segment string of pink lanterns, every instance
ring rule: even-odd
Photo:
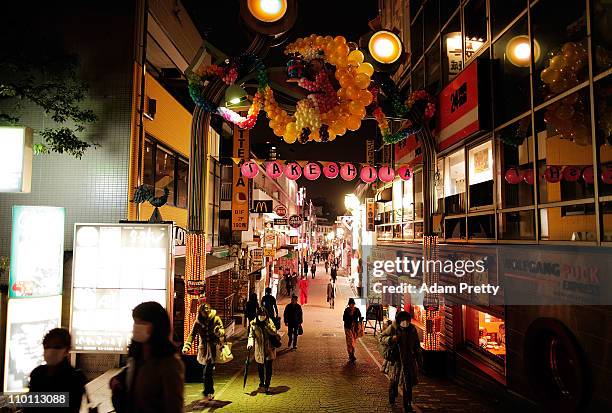
[[[412,168],[406,164],[395,170],[391,166],[385,165],[378,168],[372,165],[366,164],[359,169],[360,164],[356,165],[352,163],[320,162],[323,167],[317,162],[312,161],[305,164],[303,169],[298,162],[289,162],[284,164],[279,161],[275,160],[266,162],[264,168],[266,175],[272,179],[277,179],[283,175],[291,180],[296,180],[303,176],[307,179],[313,181],[319,179],[322,175],[329,179],[334,179],[339,176],[346,181],[351,181],[355,179],[359,176],[362,181],[366,183],[374,183],[377,179],[385,183],[392,182],[397,175],[403,180],[407,181],[411,179],[413,174]],[[251,159],[241,164],[240,168],[242,174],[245,178],[252,179],[258,175],[259,171],[259,164]]]

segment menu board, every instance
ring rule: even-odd
[[[4,392],[22,392],[28,390],[29,375],[34,368],[43,363],[43,353],[42,340],[47,331],[61,326],[61,296],[54,296],[50,297],[44,297],[21,299],[10,299],[8,303],[7,326],[7,335],[5,353]]]
[[[9,298],[26,297],[39,297],[57,295],[62,294],[64,239],[64,228],[65,212],[64,208],[37,206],[14,206],[13,211],[9,293]]]
[[[75,224],[75,234],[71,326],[75,350],[79,352],[93,351],[122,353],[126,352],[131,336],[133,321],[131,314],[134,307],[145,301],[155,301],[166,307],[172,271],[172,225],[162,224],[111,224],[107,225]]]

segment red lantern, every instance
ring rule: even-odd
[[[361,180],[365,182],[366,183],[370,183],[374,182],[377,178],[377,172],[376,170],[373,166],[369,165],[365,165],[361,170],[360,174]]]
[[[569,182],[576,182],[580,177],[581,173],[580,168],[579,168],[575,166],[566,166],[563,170],[562,175],[564,180],[568,181]]]
[[[339,169],[338,165],[334,162],[328,162],[323,168],[323,174],[324,174],[326,178],[333,179],[337,177],[339,173]]]
[[[395,177],[395,173],[394,169],[389,166],[382,166],[379,170],[378,175],[380,180],[387,183],[393,181],[394,177]]]
[[[592,166],[588,166],[583,169],[582,174],[583,180],[584,178],[585,183],[589,184],[593,184],[594,182],[594,170]]]
[[[411,179],[412,177],[412,170],[409,165],[404,165],[397,170],[397,174],[402,180],[407,181]]]
[[[296,163],[290,163],[285,166],[285,168],[284,173],[287,178],[294,181],[298,179],[302,175],[302,171],[300,165]]]
[[[271,161],[273,162],[269,162],[266,166],[266,174],[272,179],[276,179],[280,177],[282,175],[283,171],[283,166],[277,161]]]
[[[505,179],[507,183],[512,184],[518,184],[522,181],[522,176],[517,167],[511,167],[506,171],[505,175]]]
[[[256,177],[259,171],[258,165],[253,161],[246,161],[240,166],[242,175],[249,179]]]
[[[560,168],[556,166],[548,166],[544,172],[544,176],[545,180],[549,183],[558,183],[561,179],[561,177]]]
[[[603,167],[601,174],[601,178],[603,183],[608,184],[612,184],[612,168],[610,167]]]
[[[528,184],[529,185],[533,185],[534,183],[535,178],[534,177],[534,173],[533,169],[530,168],[523,171],[523,174],[522,172],[524,182]]]
[[[344,163],[340,169],[340,174],[342,178],[346,181],[351,181],[356,178],[357,174],[357,169],[353,164],[349,163]]]
[[[321,170],[320,166],[316,163],[315,162],[311,162],[307,164],[306,164],[303,171],[304,177],[309,180],[315,180],[319,178],[321,174]]]

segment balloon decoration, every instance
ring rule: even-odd
[[[566,166],[548,165],[541,176],[547,183],[552,184],[558,183],[562,180],[569,182],[577,182],[581,178],[588,185],[594,184],[595,175],[593,167],[589,165],[587,166],[568,165]],[[506,170],[504,177],[509,184],[518,184],[523,182],[533,186],[535,179],[535,175],[532,168],[521,170],[517,167],[511,167]],[[606,184],[612,184],[612,167],[603,166],[600,176],[602,182]],[[397,170],[399,175],[402,168]]]
[[[377,178],[377,173],[376,168],[372,167],[374,166],[367,165],[361,169],[360,173],[360,177],[362,181],[366,183],[370,183],[374,182]]]
[[[586,184],[593,184],[594,182],[594,171],[592,166],[588,166],[582,170],[582,177]]]
[[[563,169],[562,176],[565,181],[572,182],[577,182],[581,175],[581,171],[579,167],[573,166],[568,166]]]
[[[341,166],[340,171],[340,176],[346,181],[351,181],[356,178],[357,174],[357,169],[353,164],[349,163],[346,163]]]
[[[531,185],[533,185],[535,180],[535,177],[533,169],[529,168],[529,169],[524,170],[522,176],[523,174],[523,180],[526,184]]]
[[[381,181],[386,182],[384,183],[392,182],[395,176],[395,171],[389,166],[381,166],[378,172],[378,175]]]
[[[399,168],[396,172],[397,174],[402,180],[407,181],[411,179],[412,177],[412,170],[409,165],[404,165]]]
[[[601,179],[603,183],[608,184],[612,184],[612,167],[603,167],[601,173]]]
[[[519,170],[519,169],[515,167],[510,167],[506,172],[504,177],[507,183],[512,184],[519,184],[522,180],[523,179],[522,174]]]
[[[300,165],[296,163],[290,163],[285,166],[285,168],[284,172],[286,177],[291,180],[296,180],[300,178],[302,174],[302,171]]]
[[[549,183],[558,183],[561,179],[561,172],[559,167],[555,166],[547,166],[546,171],[545,169],[544,176],[545,180]]]
[[[587,146],[591,144],[591,136],[588,112],[583,98],[578,91],[547,107],[544,117],[545,122],[552,128],[553,132],[562,138],[570,140],[581,146]],[[559,52],[555,53],[549,61],[548,66],[541,72],[540,77],[545,86],[548,93],[545,100],[579,84],[587,62],[587,51],[581,43],[569,42],[564,44]]]
[[[329,179],[333,179],[337,177],[339,173],[339,169],[338,165],[334,162],[329,162],[324,165],[323,169],[323,173],[325,177]]]
[[[309,180],[315,180],[319,178],[321,174],[321,168],[317,163],[313,162],[309,162],[309,163],[305,165],[303,172],[305,178]]]
[[[249,179],[255,178],[257,175],[259,171],[259,167],[256,162],[252,161],[246,161],[240,166],[242,175]]]
[[[272,161],[267,164],[266,169],[266,173],[268,177],[272,179],[276,179],[283,175],[283,165],[281,164],[277,161]]]

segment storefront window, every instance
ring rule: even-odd
[[[424,7],[424,42],[425,48],[429,47],[429,46],[439,31],[440,27],[439,8],[439,4],[440,0],[428,0]]]
[[[535,127],[538,143],[538,163],[539,195],[540,203],[546,203],[581,199],[593,197],[593,182],[594,176],[592,167],[593,159],[590,117],[590,101],[587,87],[537,112],[535,118],[536,123]],[[525,176],[526,180],[533,181],[534,177]]]
[[[511,1],[505,0],[490,0],[491,26],[492,37],[495,38],[504,29],[523,11],[527,8],[527,1],[523,0],[515,0]]]
[[[594,88],[595,96],[596,128],[596,139],[599,149],[599,166],[597,176],[599,183],[599,192],[600,196],[605,196],[612,195],[612,76],[608,76],[595,83]]]
[[[612,36],[610,31],[610,27],[612,16],[612,3],[605,0],[593,0],[591,4],[591,25],[592,39],[593,61],[593,68],[594,76],[612,67]]]
[[[457,14],[446,27],[442,33],[442,45],[443,55],[442,59],[443,73],[443,82],[446,86],[463,68],[463,58],[461,32],[460,15]]]
[[[440,49],[439,40],[437,40],[431,48],[426,54],[426,90],[435,97],[441,89],[441,77],[440,54]]]
[[[542,240],[561,241],[596,241],[596,220],[594,204],[590,203],[559,207],[540,209],[540,236]]]
[[[434,188],[436,200],[435,209],[434,213],[442,213],[444,206],[444,159],[439,159],[437,163],[436,171],[434,177]]]
[[[413,195],[413,179],[403,182],[403,196],[402,200],[403,214],[403,222],[411,221],[414,219],[413,214],[413,209],[414,204]]]
[[[603,234],[602,241],[608,242],[612,242],[612,202],[601,202],[600,205],[600,213],[603,218]]]
[[[411,79],[412,81],[413,90],[419,90],[424,88],[424,58],[415,68],[413,71]]]
[[[462,240],[466,238],[466,221],[464,217],[460,218],[456,218],[448,219],[450,218],[445,219],[444,229],[445,233],[445,238],[451,240]]]
[[[494,95],[494,119],[495,125],[501,125],[530,109],[530,71],[529,42],[527,22],[526,16],[521,19],[493,44],[493,73],[495,81],[493,89]]]
[[[533,170],[533,139],[531,135],[531,115],[528,116],[504,128],[496,133],[496,138],[498,146],[499,164],[497,177],[498,177],[499,198],[502,208],[511,208],[530,205],[534,205],[534,189],[529,177]]]
[[[177,173],[178,171],[177,182],[177,207],[182,208],[187,208],[188,184],[189,167],[188,163],[183,161],[179,159]]]
[[[158,147],[156,153],[155,192],[157,197],[164,195],[164,188],[167,188],[169,192],[167,205],[174,205],[174,176],[175,160],[174,156]]]
[[[515,240],[535,240],[535,231],[534,210],[525,210],[523,211],[519,211],[504,213],[500,213],[498,216],[498,236],[500,239]]]
[[[411,58],[411,62],[413,67],[419,59],[423,54],[423,13],[421,12],[413,19],[410,31]]]
[[[393,209],[394,213],[393,222],[398,223],[402,222],[403,218],[402,203],[403,205],[402,188],[402,181],[398,180],[394,180],[392,188],[393,204]]]
[[[446,23],[457,10],[459,6],[460,0],[442,0],[440,3],[440,18],[441,26],[444,26]]]
[[[149,140],[145,140],[144,153],[143,178],[143,183],[154,189],[155,183],[155,177],[154,179],[155,171],[155,164],[154,160],[155,154],[155,144]]]
[[[469,306],[465,306],[465,338],[467,343],[491,356],[495,360],[503,364],[506,356],[506,339],[505,324],[504,320],[484,312],[479,311]]]
[[[467,61],[475,55],[484,45],[487,40],[487,25],[486,0],[470,0],[464,7],[463,11],[465,28],[465,61]]]
[[[586,35],[585,1],[563,0],[542,0],[533,5],[531,13],[532,32],[534,39],[534,57],[536,61],[534,75],[534,101],[536,105],[574,86],[587,79],[588,73],[588,63]]]
[[[444,179],[444,191],[445,199],[444,203],[445,214],[450,215],[460,213],[465,211],[465,162],[463,148],[462,150],[457,151],[445,158]]]
[[[492,214],[488,215],[468,216],[468,235],[469,239],[495,239],[495,216]]]
[[[415,215],[415,219],[423,219],[423,189],[422,172],[415,172],[414,175],[414,197]]]
[[[414,237],[414,224],[410,222],[411,223],[404,223],[402,226],[403,236],[404,240],[412,240]]]
[[[470,202],[470,208],[476,208],[486,206],[493,205],[493,160],[492,141],[490,140],[473,148],[469,149],[468,153]]]

